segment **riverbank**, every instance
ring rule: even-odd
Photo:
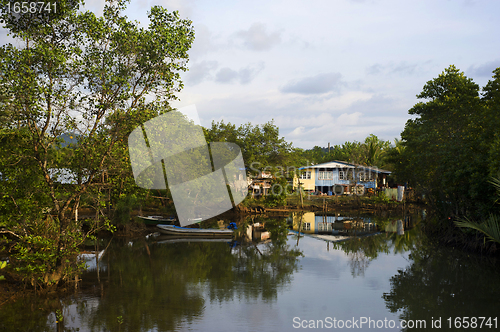
[[[327,196],[305,195],[301,201],[299,195],[289,195],[286,200],[286,205],[278,206],[268,206],[265,197],[258,199],[247,198],[243,203],[215,218],[226,219],[230,218],[242,223],[247,218],[252,216],[276,218],[288,217],[291,213],[312,212],[330,214],[343,214],[355,211],[359,214],[400,218],[405,215],[409,215],[418,210],[427,209],[426,203],[419,201],[406,201],[398,202],[382,196]],[[432,221],[437,217],[430,217],[424,228],[429,237],[446,246],[455,247],[465,251],[494,256],[500,255],[500,251],[497,244],[485,241],[481,234],[473,231],[465,231],[455,226],[451,220],[444,222]],[[131,222],[118,225],[114,236],[125,237],[141,236],[151,232],[151,228],[143,224],[139,218],[133,218],[139,215],[170,215],[169,211],[175,210],[172,203],[166,205],[145,207],[140,210],[131,211]],[[202,227],[212,227],[209,225],[202,225]]]
[[[422,202],[408,202],[404,201],[400,202],[375,196],[305,196],[301,201],[299,195],[291,195],[287,197],[286,205],[280,206],[268,206],[265,199],[253,199],[249,198],[239,205],[233,210],[237,213],[244,213],[255,214],[281,212],[286,213],[302,211],[327,212],[334,212],[338,210],[362,210],[369,213],[383,212],[383,211],[400,213],[409,212],[409,210],[426,208]]]
[[[15,300],[21,294],[22,288],[20,284],[8,273],[2,272],[2,275],[6,278],[0,282],[0,308],[5,304]]]
[[[470,253],[478,254],[491,257],[498,260],[500,257],[500,249],[499,244],[491,241],[488,241],[482,233],[471,229],[464,229],[456,226],[451,218],[444,221],[440,220],[431,213],[423,229],[423,230],[427,237],[439,244],[448,247]]]

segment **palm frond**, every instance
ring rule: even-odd
[[[497,190],[500,195],[500,178],[497,178],[493,177],[489,182],[494,185],[494,186]]]
[[[487,237],[489,241],[500,243],[500,216],[494,215],[490,215],[488,219],[481,223],[472,222],[467,219],[463,219],[459,221],[454,222],[457,227],[470,228],[478,231],[482,233]]]
[[[500,182],[500,178],[498,178],[492,177],[490,181],[488,182],[490,183],[495,187],[497,192],[497,196],[499,196],[499,198],[496,199],[495,202],[496,203],[500,201]]]

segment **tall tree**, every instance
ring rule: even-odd
[[[138,124],[167,110],[169,102],[182,87],[179,73],[187,69],[188,51],[194,38],[191,21],[179,18],[178,12],[171,13],[159,6],[152,7],[148,15],[150,20],[148,28],[141,28],[138,22],[129,21],[122,13],[128,1],[121,0],[115,1],[107,0],[102,17],[96,17],[95,13],[78,11],[81,1],[60,1],[57,12],[42,12],[35,17],[10,15],[6,10],[2,11],[2,17],[13,36],[24,43],[20,48],[8,43],[0,48],[0,85],[3,89],[1,104],[10,110],[10,121],[2,123],[0,174],[2,172],[0,222],[10,234],[17,236],[15,265],[29,277],[34,284],[46,285],[70,278],[75,264],[76,243],[81,240],[80,223],[73,221],[69,210],[78,203],[83,194],[90,191],[99,180],[113,150],[133,124]],[[57,149],[62,149],[60,135],[69,132],[79,132],[78,144],[61,159]],[[71,185],[60,185],[61,169],[72,169],[75,184]],[[1,1],[4,10],[10,1]]]
[[[500,126],[500,68],[498,68],[493,71],[493,77],[486,85],[483,89],[483,99],[485,106],[485,111],[483,125],[484,123],[482,141],[486,143],[489,147],[489,155],[488,159],[489,165],[489,173],[491,177],[500,178],[500,133],[498,129]]]
[[[261,125],[253,125],[249,123],[237,127],[233,124],[222,122],[212,122],[211,128],[205,129],[205,135],[208,142],[233,142],[240,146],[246,166],[261,170],[267,166],[287,166],[293,150],[292,143],[288,143],[284,138],[279,136],[279,128],[271,121]]]

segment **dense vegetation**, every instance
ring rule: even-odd
[[[483,90],[482,99],[479,90],[479,86],[453,66],[449,66],[439,77],[427,82],[422,91],[416,98],[428,100],[416,104],[408,113],[417,117],[408,121],[402,134],[403,150],[399,157],[401,161],[395,171],[423,192],[431,203],[445,213],[458,215],[479,217],[491,212],[495,198],[493,186],[489,183],[492,177],[498,177],[500,169],[498,164],[499,144],[498,129],[500,125],[499,98],[500,69],[495,70],[495,75]]]
[[[421,192],[438,216],[435,231],[443,235],[457,232],[454,223],[462,227],[466,226],[481,231],[480,243],[487,239],[500,243],[500,233],[498,196],[495,191],[500,175],[500,137],[498,128],[500,127],[500,68],[494,69],[492,78],[480,92],[479,86],[452,65],[436,78],[426,83],[422,92],[416,97],[427,101],[416,103],[408,113],[416,117],[408,120],[402,134],[402,148],[391,156],[395,163],[395,172],[396,176],[407,181]],[[467,239],[460,238],[459,242],[473,242],[478,239],[476,231]]]

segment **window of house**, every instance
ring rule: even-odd
[[[331,171],[321,171],[319,172],[318,173],[318,179],[321,180],[333,180],[333,172]]]
[[[365,182],[373,181],[372,173],[369,171],[362,171],[358,173],[358,177],[360,181]]]
[[[354,176],[354,170],[352,169],[347,168],[343,168],[343,170],[339,170],[339,180],[354,180],[353,174]]]
[[[300,174],[300,179],[311,179],[311,171],[306,171]]]

